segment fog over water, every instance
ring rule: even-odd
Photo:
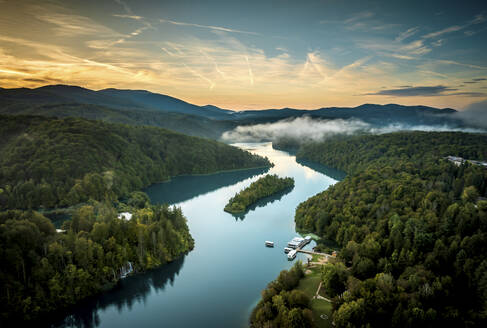
[[[339,135],[351,135],[361,133],[379,134],[410,130],[423,131],[452,131],[475,132],[486,132],[481,128],[464,128],[452,126],[447,124],[437,125],[416,125],[397,123],[392,123],[381,126],[373,125],[359,119],[339,119],[329,120],[317,119],[306,116],[282,120],[277,122],[244,126],[239,126],[232,130],[222,134],[222,139],[227,142],[249,142],[274,141],[283,138],[289,138],[304,141],[317,141]]]

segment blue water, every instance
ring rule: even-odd
[[[295,231],[294,216],[296,205],[324,189],[337,181],[323,173],[326,169],[320,170],[320,166],[309,167],[297,163],[295,157],[285,152],[272,149],[270,143],[237,144],[237,146],[268,158],[276,165],[272,169],[230,172],[207,176],[193,176],[177,177],[168,182],[154,185],[146,190],[153,203],[170,203],[182,208],[195,242],[195,249],[184,257],[157,270],[124,279],[117,288],[81,304],[57,326],[66,327],[246,327],[252,309],[260,298],[260,293],[271,280],[275,279],[281,270],[290,268],[294,262],[288,261],[283,249],[288,241],[297,235]],[[243,216],[237,217],[223,211],[224,206],[233,195],[266,173],[293,177],[296,185],[291,191],[263,201]],[[272,248],[265,248],[264,240],[274,241],[276,246]],[[301,253],[296,259],[306,260],[305,256]],[[314,246],[313,241],[307,248]]]

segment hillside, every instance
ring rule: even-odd
[[[316,233],[325,240],[335,241],[342,247],[339,256],[343,264],[331,265],[323,282],[327,293],[333,297],[333,321],[337,327],[359,326],[390,327],[465,326],[482,326],[487,318],[487,261],[484,256],[487,249],[487,202],[480,197],[487,197],[487,170],[479,165],[468,164],[457,166],[445,159],[446,154],[473,159],[487,160],[487,134],[405,132],[374,136],[351,137],[303,146],[298,153],[297,158],[312,160],[345,170],[350,174],[342,181],[302,203],[297,207],[295,219],[298,228]]]
[[[75,118],[60,119],[30,116],[0,116],[0,208],[27,208],[67,206],[83,202],[91,198],[96,200],[115,199],[130,192],[177,175],[186,174],[202,174],[226,170],[270,166],[267,160],[234,147],[206,139],[191,137],[154,127],[134,126],[106,123]]]
[[[37,105],[29,103],[18,103],[4,107],[0,107],[0,114],[13,115],[38,115],[61,118],[70,117],[76,117],[113,123],[120,123],[132,125],[144,125],[160,127],[185,134],[193,136],[205,137],[213,139],[218,139],[224,131],[234,128],[237,125],[230,121],[219,121],[204,117],[172,112],[166,112],[149,109],[120,109],[99,105],[74,103],[52,104]]]
[[[176,98],[143,90],[130,90],[108,89],[96,91],[74,86],[58,85],[50,85],[34,89],[23,88],[13,89],[0,89],[0,114],[19,115],[42,115],[56,117],[77,117],[100,120],[108,122],[136,125],[151,125],[169,129],[186,134],[219,139],[222,133],[233,129],[239,125],[249,125],[273,122],[288,118],[307,116],[324,119],[359,119],[377,126],[393,123],[415,125],[435,125],[466,126],[456,115],[456,111],[448,108],[442,109],[423,106],[414,106],[365,104],[357,107],[333,107],[308,110],[300,110],[291,108],[236,111],[225,110],[212,105],[198,106]]]
[[[3,107],[8,107],[15,104],[34,105],[59,104],[71,103],[96,105],[105,106],[118,109],[150,109],[168,112],[175,112],[200,116],[211,118],[215,118],[226,115],[228,111],[217,108],[210,108],[202,107],[188,103],[176,98],[143,90],[129,90],[107,89],[96,91],[76,86],[60,85],[50,85],[32,89],[25,88],[11,89],[4,89],[0,90],[0,105]]]

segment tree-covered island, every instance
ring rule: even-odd
[[[276,175],[267,175],[254,182],[248,187],[238,193],[230,199],[224,209],[227,212],[234,214],[245,212],[248,207],[261,199],[290,188],[294,188],[294,179],[289,177],[281,178]]]

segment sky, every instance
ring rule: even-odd
[[[203,1],[101,0],[0,0],[0,88],[27,87],[32,88],[50,84],[71,84],[97,90],[107,88],[143,89],[173,96],[198,105],[210,104],[234,110],[293,107],[309,109],[336,106],[357,106],[364,103],[418,105],[462,109],[487,99],[487,1],[395,1],[357,1],[335,0],[313,1],[255,1],[207,0]]]

